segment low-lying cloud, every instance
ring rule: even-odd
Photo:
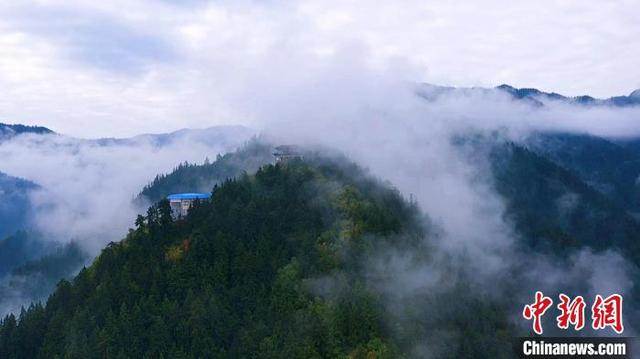
[[[47,238],[61,242],[75,240],[93,253],[110,241],[116,241],[122,238],[135,219],[136,214],[145,212],[146,208],[137,207],[133,200],[139,193],[156,175],[169,172],[179,164],[185,162],[198,162],[235,149],[253,135],[253,131],[243,127],[220,127],[203,130],[183,131],[168,135],[146,135],[123,140],[108,139],[102,140],[84,140],[58,135],[21,135],[0,143],[1,171],[39,183],[40,188],[31,192],[30,199],[35,210],[30,227],[45,234]]]
[[[428,100],[415,94],[421,86],[405,80],[412,68],[388,66],[382,71],[369,67],[356,55],[350,64],[327,65],[315,74],[307,74],[303,77],[269,78],[270,86],[278,90],[252,94],[249,117],[259,119],[267,133],[285,143],[316,143],[343,151],[374,174],[397,187],[406,195],[412,194],[440,232],[432,241],[436,244],[434,257],[446,259],[441,262],[463,267],[472,274],[476,287],[485,296],[500,296],[508,288],[519,290],[508,294],[522,303],[530,302],[533,288],[553,288],[560,291],[575,287],[574,279],[590,293],[631,292],[635,267],[616,252],[594,253],[584,249],[562,265],[552,265],[554,258],[542,256],[536,261],[527,261],[529,266],[521,267],[528,255],[517,250],[519,236],[512,223],[506,220],[504,199],[494,191],[488,148],[457,146],[452,139],[467,135],[497,136],[500,141],[522,142],[527,136],[539,131],[557,131],[615,138],[640,136],[640,128],[636,121],[640,116],[640,107],[586,106],[550,101],[541,106],[513,98],[506,93],[495,90],[471,89],[450,92]],[[400,257],[374,265],[372,269],[394,279],[387,281],[377,276],[377,286],[387,284],[394,288],[395,296],[414,295],[416,291],[434,291],[448,275],[449,267],[437,265],[407,268],[408,259]],[[591,263],[594,270],[585,274],[586,263]],[[265,88],[259,81],[248,88]],[[524,285],[514,285],[513,280],[525,280]],[[513,319],[519,315],[520,306],[513,311]],[[612,276],[605,286],[604,273]],[[401,289],[396,283],[406,283]]]

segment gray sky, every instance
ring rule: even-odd
[[[310,0],[293,2],[275,1],[164,1],[75,1],[1,2],[0,12],[0,122],[42,124],[60,132],[83,137],[127,136],[143,132],[162,132],[184,127],[201,127],[229,123],[259,124],[262,114],[254,108],[262,92],[296,90],[303,86],[313,87],[319,73],[330,77],[343,84],[365,67],[367,73],[384,72],[404,81],[422,81],[453,86],[493,86],[506,83],[519,87],[535,87],[568,95],[588,94],[599,97],[627,94],[640,86],[640,0],[521,1],[398,1]]]

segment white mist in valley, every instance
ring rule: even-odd
[[[146,211],[145,205],[139,208],[134,200],[144,186],[151,182],[156,175],[169,172],[182,162],[201,163],[207,158],[213,159],[219,154],[233,150],[249,139],[255,132],[244,127],[237,126],[223,127],[201,130],[181,131],[166,135],[143,135],[128,139],[83,140],[59,135],[22,135],[0,142],[0,171],[35,182],[41,187],[31,193],[30,199],[35,209],[30,228],[43,233],[46,238],[60,242],[76,241],[91,253],[95,254],[108,242],[122,239],[138,214]]]
[[[453,143],[454,137],[470,135],[497,136],[499,140],[519,142],[537,131],[557,131],[610,137],[632,137],[640,134],[636,120],[640,117],[640,109],[603,106],[582,106],[550,101],[542,107],[514,99],[505,92],[479,89],[456,90],[427,99],[417,95],[424,88],[406,79],[415,69],[396,64],[382,69],[369,67],[357,54],[349,63],[323,67],[315,74],[278,73],[267,84],[253,83],[248,88],[272,88],[277,90],[256,94],[251,92],[249,115],[261,122],[266,132],[283,143],[314,144],[338,149],[382,179],[397,187],[406,197],[413,196],[438,230],[438,235],[431,239],[435,245],[434,263],[417,267],[406,257],[389,258],[385,252],[380,259],[371,259],[372,285],[384,288],[390,306],[397,305],[405,297],[442,290],[455,285],[455,277],[449,273],[451,262],[473,274],[475,289],[481,295],[498,297],[507,294],[521,303],[528,303],[536,289],[563,290],[580,285],[586,287],[586,295],[620,293],[629,294],[633,286],[632,275],[637,269],[617,252],[594,253],[586,248],[563,263],[554,263],[554,259],[540,255],[532,257],[515,249],[519,236],[511,222],[505,220],[505,201],[495,192],[488,156],[490,149],[467,148]],[[521,308],[513,308],[513,319],[518,318]],[[602,272],[611,274],[605,281]],[[518,291],[505,293],[508,287]],[[629,313],[635,313],[636,308],[629,308]],[[626,329],[633,332],[631,323]]]

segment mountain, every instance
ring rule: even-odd
[[[8,124],[0,123],[0,140],[6,139],[22,134],[54,134],[54,132],[46,127],[38,126],[31,126],[19,124]]]
[[[511,296],[488,295],[471,280],[476,274],[448,259],[439,259],[432,248],[440,233],[417,207],[387,183],[381,182],[347,159],[305,152],[303,158],[273,165],[269,159],[272,146],[255,139],[236,152],[220,156],[213,163],[183,165],[145,187],[140,196],[156,202],[122,241],[108,245],[90,266],[69,281],[62,281],[45,305],[33,305],[17,318],[9,314],[0,325],[0,357],[231,357],[423,357],[425,352],[444,357],[512,357],[512,337],[525,334],[509,320],[527,271],[516,268],[492,290],[506,290]],[[459,149],[477,155],[487,154],[493,188],[505,203],[505,218],[518,233],[514,256],[544,255],[561,263],[586,249],[600,254],[615,249],[636,266],[640,261],[640,226],[615,190],[606,191],[601,182],[616,186],[623,176],[604,177],[605,160],[624,162],[636,155],[631,149],[604,139],[560,134],[537,134],[519,144],[497,137],[472,137],[459,140]],[[432,287],[403,290],[398,273],[380,272],[371,264],[389,260],[392,266],[401,258],[406,261],[424,278],[441,269],[445,273]],[[195,186],[213,192],[212,200],[197,203],[183,219],[173,220],[165,195]],[[638,301],[637,291],[624,298],[632,309]],[[635,314],[629,311],[628,322],[636,322]],[[574,278],[576,287],[585,285],[582,279]]]
[[[166,200],[156,203],[121,242],[108,245],[93,263],[70,282],[63,280],[44,306],[34,305],[17,318],[10,314],[0,324],[0,357],[30,358],[47,357],[314,357],[393,358],[412,353],[426,341],[442,343],[441,329],[460,340],[457,346],[438,344],[453,357],[510,357],[512,328],[504,310],[470,294],[464,279],[451,289],[443,283],[441,290],[414,293],[406,313],[387,309],[396,304],[370,284],[369,260],[392,252],[407,255],[419,253],[414,262],[430,261],[428,239],[431,235],[416,205],[405,201],[396,190],[366,174],[360,167],[341,158],[328,158],[305,154],[305,159],[261,167],[254,175],[244,174],[215,186],[212,199],[195,205],[184,219],[174,220]],[[430,315],[435,305],[452,313],[446,316]],[[482,316],[464,315],[471,308]],[[415,322],[404,322],[408,316],[417,318]],[[489,328],[491,337],[481,334]]]
[[[585,95],[572,97],[566,96],[553,92],[546,92],[533,88],[518,88],[505,84],[493,88],[473,87],[469,88],[461,87],[452,87],[421,83],[416,90],[418,95],[428,100],[434,100],[441,96],[451,94],[506,94],[516,100],[525,102],[536,107],[540,107],[552,102],[570,104],[584,106],[608,106],[621,107],[636,106],[640,105],[640,89],[633,91],[627,96],[616,96],[605,99],[600,99]]]
[[[53,291],[60,280],[73,278],[90,257],[77,243],[73,242],[63,245],[44,242],[39,242],[40,246],[46,249],[37,253],[40,254],[14,267],[10,272],[0,275],[0,315],[4,316],[12,312],[19,313],[21,309],[31,303],[38,302],[46,299]]]
[[[567,103],[582,105],[615,106],[620,107],[640,105],[640,96],[638,96],[640,89],[634,91],[627,96],[617,96],[606,99],[599,99],[586,95],[571,97],[564,96],[556,93],[551,93],[545,92],[532,88],[517,88],[504,84],[503,85],[497,86],[496,89],[510,94],[513,98],[520,99],[530,99],[542,103],[549,101],[559,101]]]
[[[136,195],[135,191],[144,186],[150,177],[179,164],[182,159],[203,161],[207,155],[211,156],[232,151],[250,139],[255,131],[241,126],[219,126],[203,129],[186,129],[164,134],[148,134],[127,138],[82,139],[56,134],[44,127],[0,124],[0,130],[7,134],[5,140],[0,142],[0,152],[5,158],[0,164],[0,240],[20,229],[30,229],[27,224],[35,222],[36,213],[30,201],[30,194],[39,189],[44,195],[38,197],[38,211],[52,214],[61,203],[60,198],[64,198],[76,213],[66,210],[58,215],[79,216],[92,214],[68,194],[77,190],[87,195],[94,193],[99,196],[99,189],[109,188],[111,196],[117,196],[116,200],[125,201]],[[131,189],[124,189],[118,194],[113,188],[114,182],[127,183]],[[26,174],[32,178],[17,178],[1,172]],[[39,134],[39,136],[20,136],[28,133]],[[139,163],[141,157],[148,161],[143,164]],[[64,167],[63,173],[56,173],[60,167]],[[35,164],[30,167],[24,166],[25,162]],[[73,191],[67,188],[75,182]],[[207,183],[207,191],[214,185]],[[60,238],[63,242],[69,238]]]
[[[473,280],[476,273],[454,258],[442,258],[434,249],[441,231],[412,202],[408,202],[391,185],[374,178],[349,159],[306,151],[301,158],[273,165],[272,145],[255,138],[237,151],[200,164],[182,164],[169,174],[159,175],[137,197],[154,203],[122,240],[108,245],[90,266],[71,279],[61,281],[45,305],[35,304],[18,316],[8,315],[0,324],[0,357],[281,357],[423,357],[425,352],[438,357],[512,357],[512,337],[527,334],[512,324],[513,308],[520,305],[517,296],[523,289],[528,268],[508,268],[508,278],[496,278],[494,291],[510,295],[490,295]],[[587,251],[596,255],[616,251],[635,268],[640,264],[640,224],[636,218],[635,189],[638,155],[635,139],[622,141],[577,134],[539,132],[517,143],[498,136],[477,136],[458,139],[458,149],[470,160],[487,155],[491,186],[504,204],[504,218],[515,230],[514,258],[543,257],[568,266],[573,255]],[[13,301],[12,310],[21,301],[9,293],[31,293],[32,298],[43,299],[51,288],[52,278],[69,278],[83,262],[83,255],[70,247],[51,253],[42,260],[27,258],[14,266],[0,283],[0,303]],[[188,190],[212,192],[212,200],[197,203],[184,218],[173,220],[165,195]],[[634,309],[639,301],[636,288],[625,299],[625,304]],[[585,278],[571,277],[576,287],[587,286]],[[638,322],[632,309],[627,314],[628,323]],[[631,272],[630,282],[639,283],[638,271]],[[398,273],[391,270],[399,261],[404,265]],[[421,283],[435,277],[435,285]],[[415,277],[402,277],[416,269]],[[392,267],[379,268],[381,262]]]
[[[628,139],[623,141],[598,137],[590,135],[555,132],[537,132],[527,137],[523,143],[526,147],[539,155],[549,159],[564,168],[573,172],[588,185],[611,199],[616,205],[625,209],[634,215],[640,213],[640,184],[638,180],[640,176],[640,151],[635,146],[635,140]]]
[[[43,240],[41,236],[37,234],[23,231],[19,231],[0,240],[0,278],[14,269],[32,260],[39,258],[51,250],[55,246]]]
[[[172,193],[189,192],[210,192],[213,187],[227,179],[236,177],[245,172],[254,173],[262,166],[273,161],[272,147],[264,142],[257,139],[253,139],[234,152],[230,152],[223,155],[219,155],[213,163],[207,161],[202,165],[183,163],[173,170],[170,174],[157,176],[149,185],[145,186],[140,194],[139,199],[145,199],[152,202],[157,202]]]
[[[19,124],[0,124],[0,140],[8,140],[23,134],[52,135],[58,135],[48,141],[55,145],[67,147],[71,146],[92,145],[105,147],[116,146],[133,146],[146,144],[161,148],[173,145],[180,145],[190,143],[195,143],[207,146],[230,147],[236,146],[255,135],[255,131],[244,126],[232,125],[215,126],[201,129],[183,129],[167,133],[149,134],[143,134],[130,137],[117,138],[109,137],[93,139],[78,138],[56,133],[46,127],[38,126],[30,126]],[[38,138],[29,139],[32,144],[46,141],[46,139]]]
[[[640,224],[622,207],[616,203],[617,194],[613,193],[608,196],[585,183],[576,173],[524,147],[511,143],[504,143],[495,147],[491,154],[492,171],[497,192],[505,199],[507,207],[506,214],[515,224],[518,231],[527,241],[527,248],[556,254],[567,253],[575,249],[587,247],[597,251],[617,249],[635,263],[640,264]]]
[[[23,179],[10,176],[0,172],[0,240],[18,230],[26,229],[29,218],[33,211],[29,198],[30,192],[38,188],[38,185],[30,181]]]
[[[632,210],[636,204],[631,194],[635,189],[629,187],[628,180],[634,181],[640,168],[634,161],[634,167],[625,167],[626,163],[636,158],[636,154],[604,139],[592,136],[558,133],[536,133],[517,143],[497,133],[490,135],[475,135],[458,137],[453,140],[464,157],[471,161],[480,162],[479,158],[487,158],[492,187],[505,205],[504,216],[508,223],[513,225],[519,237],[518,246],[525,252],[536,252],[565,258],[579,250],[586,248],[598,252],[616,250],[635,264],[640,265],[640,223]]]
[[[547,101],[558,101],[581,105],[615,106],[620,107],[640,105],[640,89],[634,91],[627,96],[617,96],[606,99],[599,99],[586,95],[571,97],[564,96],[556,93],[548,93],[532,88],[517,88],[504,84],[496,87],[496,89],[507,93],[517,99],[529,99],[543,103]]]
[[[0,282],[6,275],[15,279],[24,277],[12,273],[16,268],[51,254],[57,249],[52,243],[66,243],[72,240],[82,243],[84,249],[91,248],[93,257],[103,245],[124,235],[138,212],[145,210],[131,201],[155,175],[169,170],[185,160],[202,162],[207,156],[211,157],[233,150],[251,138],[253,131],[241,126],[218,126],[205,129],[183,130],[165,134],[151,134],[121,139],[80,139],[43,130],[39,127],[12,125],[3,127],[13,135],[0,141],[0,209]],[[14,279],[11,288],[24,293],[10,297],[23,302],[6,304],[8,300],[0,302],[0,314],[42,298],[37,293]],[[55,278],[45,273],[30,281],[42,289],[51,289],[63,277]],[[4,172],[29,177],[23,179],[4,174]],[[45,284],[39,279],[51,280]]]
[[[255,135],[255,131],[247,127],[235,125],[237,126],[215,126],[202,129],[183,129],[167,133],[153,134],[144,134],[126,138],[103,138],[92,140],[85,140],[102,146],[125,145],[134,145],[142,143],[147,143],[157,147],[163,147],[176,144],[187,143],[197,143],[212,146],[221,146],[226,147],[238,145],[238,139],[246,140]]]

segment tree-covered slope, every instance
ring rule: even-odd
[[[215,189],[213,199],[194,208],[185,220],[173,222],[166,200],[154,205],[122,242],[109,245],[90,267],[84,270],[71,282],[62,282],[44,307],[34,306],[17,321],[11,316],[6,318],[0,328],[0,357],[172,357],[337,357],[357,353],[377,353],[390,357],[398,350],[390,341],[376,297],[366,290],[358,273],[358,259],[375,245],[375,240],[389,240],[397,234],[406,233],[417,242],[423,235],[421,227],[411,223],[415,209],[404,202],[397,192],[369,181],[356,181],[339,167],[293,163],[287,166],[266,166],[252,176],[245,175],[225,182]],[[326,275],[339,268],[349,270],[348,286],[329,298],[315,295],[310,279]]]
[[[596,250],[616,249],[636,263],[640,263],[640,225],[615,200],[596,190],[581,179],[579,175],[530,150],[512,143],[506,143],[495,146],[491,155],[491,165],[497,191],[505,199],[507,207],[505,215],[514,223],[517,230],[526,240],[527,247],[558,254],[586,246]]]
[[[381,294],[371,287],[366,268],[369,259],[382,250],[417,253],[426,261],[429,256],[427,230],[417,208],[403,199],[397,191],[370,178],[356,166],[345,162],[305,157],[305,161],[261,167],[255,175],[244,175],[225,181],[214,189],[212,200],[196,204],[184,220],[173,221],[167,201],[155,204],[120,243],[111,243],[94,262],[70,282],[62,281],[44,306],[35,305],[17,318],[9,315],[0,326],[0,357],[24,358],[79,357],[163,357],[352,358],[390,358],[410,355],[413,348],[437,320],[446,321],[447,330],[459,332],[458,345],[446,347],[449,358],[508,356],[509,336],[493,335],[489,346],[481,328],[505,332],[509,327],[504,313],[468,294],[464,302],[485,313],[482,318],[459,315],[464,311],[455,311],[453,320],[423,315],[409,326],[388,314]],[[415,302],[426,305],[410,309],[415,315],[435,304],[429,297]],[[444,293],[436,301],[452,308],[453,293]],[[457,289],[463,299],[467,290]]]
[[[18,230],[26,229],[26,225],[32,210],[29,198],[29,193],[39,187],[32,182],[23,179],[10,176],[0,172],[0,239],[2,239]]]
[[[49,243],[36,233],[23,231],[18,231],[12,235],[0,240],[0,278],[7,273],[29,261],[33,260],[51,251],[54,246]]]
[[[245,172],[253,173],[261,166],[272,161],[271,146],[257,139],[252,139],[237,151],[218,156],[214,162],[207,161],[204,165],[183,163],[169,174],[159,175],[147,186],[142,190],[140,197],[153,202],[165,198],[168,194],[184,192],[209,192],[213,186],[229,178],[233,178]]]
[[[633,213],[640,213],[640,188],[638,181],[640,174],[640,152],[633,148],[634,141],[628,140],[621,142],[584,134],[552,133],[537,133],[529,137],[525,143],[527,147],[539,155],[547,158],[577,175],[588,185],[606,196],[617,205]]]
[[[142,194],[158,200],[169,194],[209,184],[214,187],[212,200],[198,203],[185,219],[175,221],[165,200],[155,203],[121,242],[110,244],[94,262],[71,281],[62,281],[44,306],[36,304],[16,318],[8,315],[0,326],[0,357],[21,358],[44,357],[308,357],[415,357],[486,358],[511,357],[511,337],[520,335],[507,318],[517,304],[512,297],[496,298],[477,290],[466,267],[439,257],[437,265],[432,263],[431,237],[437,235],[413,203],[407,203],[396,190],[368,176],[361,168],[343,159],[327,159],[309,152],[302,161],[259,167],[270,160],[270,146],[253,141],[238,153],[221,156],[212,164],[182,166],[169,175],[158,177]],[[514,143],[475,139],[479,154],[489,148],[489,162],[496,192],[505,199],[505,216],[519,234],[519,253],[539,252],[561,257],[589,247],[598,252],[614,248],[637,264],[640,227],[634,218],[610,197],[586,183],[581,175],[545,156]],[[406,262],[400,272],[418,267],[417,275],[438,277],[433,271],[446,273],[439,281],[419,290],[394,289],[394,273],[379,274],[371,263],[389,256]],[[498,290],[519,289],[516,279],[498,284]]]
[[[87,253],[76,243],[71,243],[62,245],[46,244],[48,250],[39,252],[36,257],[27,261],[22,261],[20,265],[15,266],[8,272],[0,275],[0,315],[4,316],[10,312],[19,312],[21,307],[33,301],[40,301],[46,299],[53,291],[60,280],[64,278],[71,279],[89,258]]]
[[[557,93],[549,93],[533,88],[515,88],[509,85],[504,84],[495,88],[506,93],[507,93],[515,99],[540,101],[544,102],[549,101],[556,101],[568,104],[591,106],[606,106],[619,107],[636,106],[640,105],[640,90],[635,90],[628,95],[616,96],[605,99],[600,99],[585,95],[570,97],[564,96]]]
[[[45,127],[39,126],[31,126],[19,124],[10,124],[0,123],[0,140],[10,138],[22,134],[36,134],[40,135],[45,134],[53,134],[54,132],[49,129]]]

